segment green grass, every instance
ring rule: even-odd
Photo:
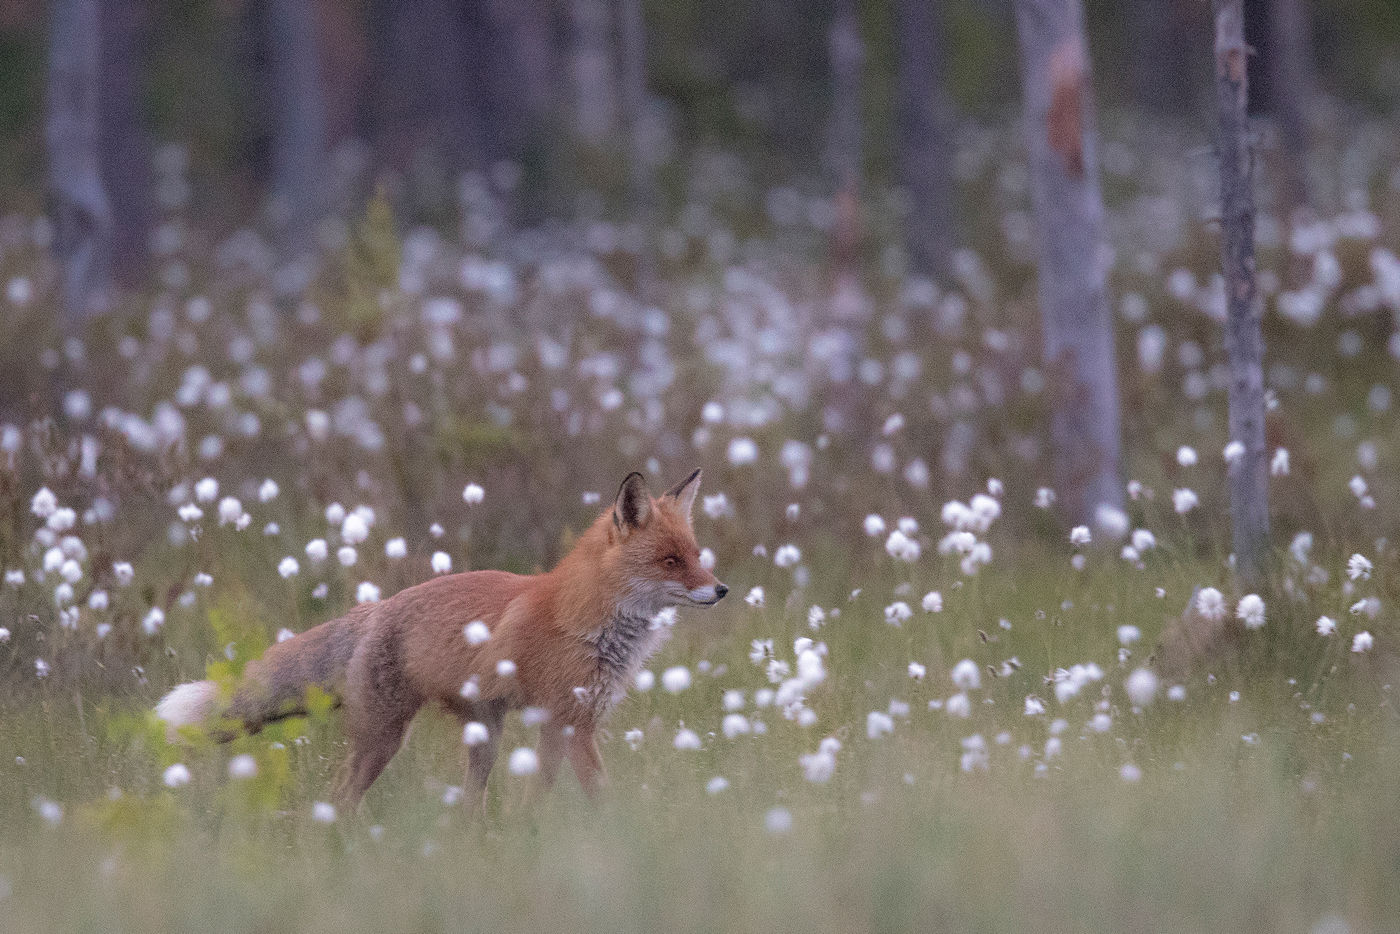
[[[343,745],[336,716],[287,723],[227,747],[168,748],[143,716],[150,694],[123,698],[46,693],[0,720],[0,803],[1,930],[146,931],[786,930],[1307,931],[1331,913],[1346,918],[1353,931],[1386,930],[1400,913],[1399,750],[1386,661],[1351,655],[1342,639],[1308,636],[1304,609],[1282,608],[1253,639],[1295,644],[1282,671],[1249,644],[1187,680],[1188,699],[1133,711],[1119,684],[1188,592],[1176,586],[1205,571],[1167,562],[1135,573],[1098,554],[1082,576],[1064,570],[1066,557],[1024,555],[1015,575],[993,570],[946,594],[947,609],[888,627],[874,598],[861,596],[818,633],[808,633],[803,608],[761,610],[734,602],[708,615],[691,612],[651,668],[708,661],[713,667],[682,694],[635,693],[617,710],[603,751],[612,779],[601,803],[589,805],[567,772],[552,795],[528,802],[529,781],[498,768],[484,820],[442,800],[445,788],[461,783],[460,736],[454,723],[428,712],[358,813],[324,825],[311,820],[312,802],[325,799]],[[717,737],[725,688],[754,691],[767,680],[746,656],[751,638],[772,637],[782,658],[802,633],[827,642],[829,678],[808,697],[820,721],[807,730],[765,709],[766,736]],[[964,655],[988,665],[1016,655],[1023,667],[1008,678],[985,678],[967,721],[927,709],[928,700],[953,693],[947,670]],[[1061,706],[1040,679],[1048,669],[1097,659],[1108,676]],[[806,783],[797,759],[830,733],[844,742],[829,784]],[[867,739],[864,718],[897,697],[912,707],[891,736]],[[1110,618],[1138,622],[1146,639],[1125,667],[1118,667]],[[989,769],[963,773],[961,739],[977,732],[987,739]],[[231,754],[246,751],[259,758],[259,777],[233,781],[224,772]],[[706,736],[702,751],[676,751],[670,743],[680,721]],[[194,775],[184,788],[163,788],[161,769],[179,758]],[[1113,727],[1101,735],[1086,727],[1102,687]],[[1066,718],[1061,755],[1043,759],[1051,717]],[[52,826],[34,811],[38,796],[62,803],[64,819]],[[1026,693],[1046,698],[1049,714],[1030,718],[1021,711]],[[771,809],[787,809],[792,829],[778,834],[765,827]],[[517,721],[503,743],[506,750],[534,739]],[[928,664],[929,678],[915,683],[905,672],[911,658]],[[635,752],[621,736],[636,727],[647,735]],[[839,582],[848,571],[834,564],[813,566]],[[717,774],[732,784],[713,796],[704,787]],[[1128,762],[1142,770],[1135,783],[1119,773]],[[1169,600],[1152,594],[1166,580]]]

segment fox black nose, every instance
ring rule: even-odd
[[[716,599],[721,599],[728,593],[729,589],[726,585],[719,583],[715,587]]]

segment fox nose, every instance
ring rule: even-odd
[[[721,599],[728,593],[729,589],[727,586],[722,583],[718,583],[715,588],[716,596],[716,600]]]

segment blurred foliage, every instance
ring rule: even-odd
[[[345,246],[326,266],[318,291],[313,294],[323,313],[338,330],[353,334],[363,341],[370,341],[380,335],[393,291],[397,284],[402,248],[391,202],[384,187],[380,186],[366,204],[363,216],[354,222]]]

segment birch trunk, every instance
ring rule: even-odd
[[[897,175],[908,201],[904,225],[905,240],[913,271],[923,275],[946,273],[954,241],[954,187],[951,169],[954,157],[952,106],[945,89],[944,72],[945,58],[943,4],[937,0],[896,0],[897,77],[896,102]]]
[[[1052,472],[1063,508],[1074,523],[1093,520],[1102,506],[1121,508],[1119,408],[1112,318],[1107,291],[1102,197],[1099,189],[1095,114],[1080,0],[1015,0],[1026,110],[1026,133],[1039,260],[1038,279],[1046,364],[1050,381]]]
[[[591,146],[605,146],[614,138],[618,128],[619,112],[618,77],[613,48],[612,21],[608,0],[570,0],[573,34],[572,60],[575,98],[574,130],[580,139]]]
[[[111,206],[103,183],[98,146],[100,130],[101,20],[99,0],[55,0],[51,13],[47,111],[45,133],[48,162],[48,190],[55,227],[55,252],[61,265],[62,298],[61,327],[72,328],[103,307],[110,283],[113,224]]]
[[[412,3],[375,0],[370,6],[376,93],[376,147],[386,161],[399,166],[411,165],[421,155],[441,160],[449,172],[485,165],[489,150],[481,101],[482,88],[470,86],[473,69],[472,43],[467,31],[470,11],[454,0],[416,0]]]
[[[320,211],[325,151],[325,110],[320,75],[320,54],[315,13],[311,0],[269,0],[263,13],[264,41],[270,67],[270,109],[272,173],[269,212],[284,249],[290,253],[305,251],[311,245],[312,233]]]
[[[829,49],[832,80],[832,107],[827,157],[835,188],[835,218],[832,236],[833,264],[839,276],[851,276],[856,265],[860,234],[860,200],[862,156],[861,73],[864,57],[855,0],[838,0],[829,35]]]
[[[622,90],[627,137],[628,183],[632,214],[646,234],[637,259],[637,291],[647,302],[653,298],[655,273],[650,244],[654,239],[657,224],[656,155],[649,122],[647,84],[646,29],[642,0],[620,0]]]
[[[1313,93],[1313,71],[1311,57],[1311,27],[1308,10],[1302,0],[1269,0],[1270,57],[1266,64],[1270,94],[1268,104],[1277,132],[1277,143],[1274,162],[1277,174],[1278,217],[1285,220],[1311,203],[1306,166],[1310,142],[1305,109]]]
[[[101,0],[101,84],[99,101],[100,151],[102,178],[110,200],[113,222],[112,270],[116,283],[133,288],[142,282],[147,267],[151,212],[150,142],[145,117],[141,107],[149,11],[143,0]]]
[[[1253,186],[1254,166],[1247,112],[1247,49],[1244,39],[1241,0],[1215,0],[1215,78],[1218,112],[1222,235],[1221,240],[1222,262],[1227,298],[1226,345],[1230,371],[1229,398],[1229,440],[1243,445],[1243,454],[1229,468],[1231,513],[1237,574],[1242,586],[1253,589],[1261,579],[1269,535],[1261,309],[1257,293],[1254,240],[1255,210]]]

